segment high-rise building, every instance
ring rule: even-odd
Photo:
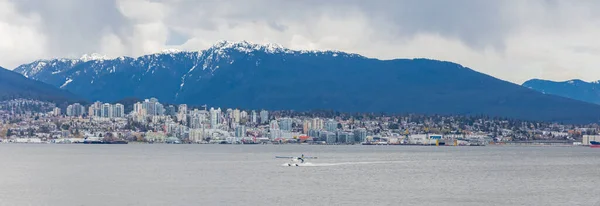
[[[355,142],[354,139],[354,135],[351,133],[339,131],[337,133],[337,142],[340,143],[353,144]]]
[[[113,117],[116,118],[121,118],[125,117],[124,106],[123,104],[118,103],[114,105],[113,110]]]
[[[234,111],[233,109],[233,122],[238,123],[240,122],[241,117],[241,113],[239,109],[235,109]]]
[[[175,116],[177,113],[175,107],[173,105],[169,105],[169,106],[165,108],[165,115],[170,116]]]
[[[323,119],[318,118],[314,118],[312,121],[312,125],[313,129],[318,130],[322,130],[324,126],[324,124]]]
[[[201,129],[191,129],[189,132],[189,137],[190,141],[195,142],[201,142],[204,138],[203,130]]]
[[[279,129],[283,131],[292,131],[292,119],[290,118],[282,118],[280,119],[279,120]]]
[[[139,116],[144,116],[148,113],[145,112],[147,111],[144,107],[143,105],[145,104],[139,102],[134,104],[134,112],[133,110],[134,114],[135,114]]]
[[[101,109],[101,114],[100,116],[104,118],[112,118],[113,116],[113,109],[112,105],[108,103],[103,103]]]
[[[337,142],[337,138],[335,133],[331,132],[327,132],[325,133],[326,135],[326,143],[331,144],[335,143]]]
[[[88,115],[94,117],[101,117],[102,103],[98,101],[95,101],[88,109]]]
[[[261,124],[265,124],[269,122],[269,112],[265,110],[262,110],[260,113],[260,120]]]
[[[156,115],[164,115],[165,111],[164,105],[163,105],[157,101],[159,100],[155,98],[151,98],[149,99],[145,99],[142,106],[146,111],[147,115],[153,116]]]
[[[187,105],[185,104],[180,104],[178,107],[178,113],[181,114],[187,114]]]
[[[303,133],[308,134],[309,131],[313,129],[312,125],[312,121],[308,120],[304,120],[303,123]]]
[[[269,124],[269,129],[272,130],[277,130],[281,129],[279,127],[278,121],[276,120],[271,120],[271,122]]]
[[[143,109],[145,109],[147,114],[148,115],[152,116],[155,115],[155,106],[156,102],[154,102],[149,99],[145,99],[143,103]]]
[[[211,108],[209,112],[210,116],[210,125],[211,129],[216,129],[220,123],[221,109],[219,108],[215,110],[214,108]]]
[[[60,116],[61,114],[61,109],[57,107],[56,106],[53,110],[53,115],[56,116]]]
[[[240,114],[240,122],[247,122],[248,120],[248,112],[244,111],[241,111]]]
[[[364,142],[366,140],[367,134],[367,130],[364,128],[359,128],[354,130],[354,141],[357,142]]]
[[[78,103],[74,103],[74,104],[68,106],[66,110],[67,110],[66,112],[67,116],[81,116],[85,114],[85,110],[84,106],[83,106]]]
[[[258,123],[258,116],[256,111],[254,110],[252,110],[251,113],[251,123],[255,124]]]
[[[195,129],[201,128],[202,126],[202,117],[199,115],[191,115],[190,118],[190,122],[189,127]]]
[[[243,125],[238,125],[235,129],[235,136],[238,137],[246,137],[246,127]]]
[[[226,120],[230,121],[231,120],[233,119],[233,110],[231,109],[227,109],[225,113],[226,115]]]
[[[345,142],[348,144],[352,144],[356,143],[355,139],[354,138],[354,134],[352,133],[347,133],[346,140]]]
[[[272,140],[273,140],[282,136],[282,131],[278,129],[273,129],[269,131],[269,135],[271,139]]]
[[[333,132],[335,132],[337,130],[338,122],[332,119],[330,119],[325,123],[325,127],[326,131]]]
[[[177,115],[177,121],[184,123],[182,124],[187,124],[187,113],[188,115],[187,109],[187,105],[185,104],[181,104],[180,106],[179,104]],[[197,111],[197,110],[198,109],[194,110]]]
[[[155,106],[155,111],[154,115],[156,115],[160,116],[165,114],[165,109],[163,105],[159,103],[156,103]]]
[[[315,138],[319,138],[320,136],[321,131],[320,130],[316,130],[312,129],[308,131],[307,134],[310,137]]]

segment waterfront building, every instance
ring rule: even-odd
[[[347,133],[345,133],[341,131],[337,131],[336,134],[336,142],[338,143],[342,143],[340,144],[346,143],[347,135],[348,137]]]
[[[322,131],[318,130],[316,130],[312,129],[308,131],[307,134],[309,137],[314,138],[319,138],[320,136],[320,132]]]
[[[269,131],[269,133],[271,140],[275,140],[276,138],[280,138],[282,135],[282,131],[278,129],[273,129]]]
[[[204,138],[204,134],[203,129],[191,129],[189,132],[189,140],[193,142],[201,142]]]
[[[354,134],[346,132],[338,131],[337,134],[337,142],[340,143],[351,144],[355,143],[354,136]]]
[[[246,137],[246,127],[243,125],[237,125],[235,129],[235,137]]]
[[[354,141],[360,143],[365,141],[367,137],[367,130],[364,128],[359,128],[354,130]]]
[[[331,144],[333,144],[337,142],[337,138],[335,133],[331,132],[328,132],[324,133],[326,137],[326,143]]]

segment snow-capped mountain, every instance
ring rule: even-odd
[[[544,94],[476,72],[455,63],[423,59],[380,60],[338,51],[319,51],[291,50],[276,44],[254,44],[246,41],[238,42],[221,41],[206,50],[198,51],[167,50],[158,53],[133,58],[129,57],[107,58],[101,55],[92,55],[85,58],[72,60],[66,59],[41,60],[20,66],[14,70],[30,78],[39,80],[70,91],[91,101],[113,102],[128,97],[144,98],[155,97],[164,102],[195,104],[205,104],[223,107],[239,107],[249,109],[291,109],[295,110],[328,109],[352,112],[376,112],[442,114],[480,114],[523,119],[574,122],[597,122],[600,117],[600,106]]]
[[[356,54],[350,54],[337,51],[310,51],[302,50],[298,51],[287,49],[277,44],[255,44],[245,41],[239,42],[221,41],[206,50],[191,52],[174,49],[168,49],[159,53],[141,56],[136,58],[127,57],[109,58],[104,55],[96,54],[84,55],[78,59],[63,59],[40,60],[17,67],[13,70],[27,77],[49,83],[58,87],[82,94],[90,99],[106,101],[114,101],[127,96],[139,96],[141,93],[143,97],[155,96],[166,101],[179,102],[180,93],[185,90],[186,82],[192,82],[210,78],[215,70],[234,64],[236,60],[241,61],[251,61],[258,68],[262,60],[260,55],[290,55],[295,57],[302,56],[312,56],[327,55],[332,57],[341,56],[360,58],[365,58]],[[106,94],[100,91],[108,88],[120,87],[126,87],[130,89],[121,92]],[[117,79],[119,84],[112,85]]]
[[[569,98],[592,103],[596,104],[600,104],[600,81],[587,82],[577,79],[570,80],[561,82],[545,80],[537,79],[531,79],[522,84],[523,86],[543,93],[566,97]]]

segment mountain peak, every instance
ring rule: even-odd
[[[268,53],[289,53],[292,51],[286,48],[279,44],[273,43],[259,44],[250,42],[245,40],[243,41],[233,41],[221,40],[214,44],[210,49],[222,51],[228,49],[234,49],[241,52],[247,52],[245,53],[251,52],[257,50],[262,50]]]
[[[84,62],[98,60],[109,60],[113,58],[110,58],[105,55],[100,54],[96,53],[91,53],[93,54],[85,54],[83,55],[78,59]]]
[[[184,52],[184,51],[178,49],[172,48],[168,48],[170,49],[165,49],[160,52],[162,54],[172,54]]]

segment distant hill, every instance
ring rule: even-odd
[[[19,98],[27,98],[48,101],[59,103],[81,101],[82,99],[67,91],[59,89],[51,85],[35,80],[29,79],[18,73],[0,67],[0,100],[5,100]]]
[[[156,97],[161,101],[171,103],[204,104],[217,107],[239,107],[251,109],[271,109],[276,110],[291,109],[299,111],[315,109],[331,109],[344,112],[370,112],[471,115],[486,115],[521,119],[580,123],[597,122],[600,118],[600,106],[542,93],[480,73],[455,63],[424,59],[408,59],[380,60],[338,51],[299,51],[287,49],[275,44],[260,45],[247,42],[232,42],[222,41],[206,50],[195,52],[169,50],[161,53],[147,55],[135,58],[123,57],[111,59],[96,55],[89,55],[79,59],[63,59],[41,60],[19,66],[14,70],[24,75],[70,91],[89,99],[112,102],[129,97],[145,98]]]
[[[594,82],[587,82],[580,80],[576,79],[567,81],[559,82],[537,79],[533,79],[523,83],[523,87],[524,86],[543,93],[556,95],[573,99],[587,102],[596,104],[600,104],[600,84],[598,81]]]

